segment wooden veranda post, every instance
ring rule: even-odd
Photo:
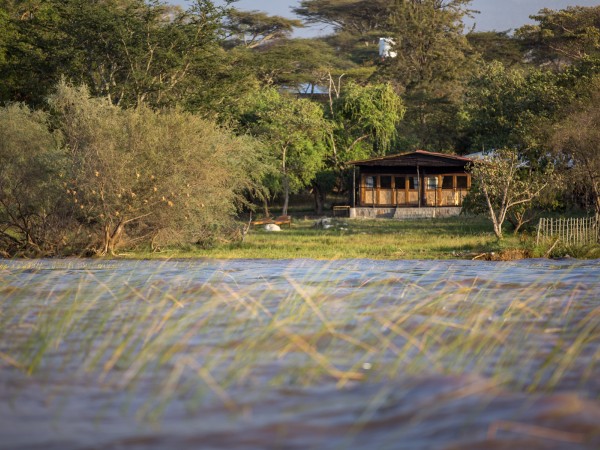
[[[356,166],[353,166],[353,174],[352,193],[352,207],[355,208],[356,206]]]

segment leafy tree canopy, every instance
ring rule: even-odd
[[[508,67],[523,65],[525,62],[525,53],[521,41],[510,35],[508,31],[486,31],[482,32],[469,32],[466,36],[469,43],[473,50],[482,57],[483,61],[490,62],[497,61]]]
[[[390,84],[376,84],[364,86],[351,82],[343,88],[342,93],[335,103],[333,112],[334,118],[338,121],[339,137],[341,141],[345,141],[345,153],[351,158],[345,159],[359,159],[350,150],[359,142],[365,140],[371,144],[371,156],[381,156],[387,153],[396,137],[397,127],[404,115],[405,108],[400,98]]]
[[[462,19],[470,13],[469,6],[471,0],[454,0],[450,1],[430,0],[399,0],[392,3],[388,29],[394,44],[391,49],[397,53],[396,57],[388,58],[381,64],[377,73],[377,79],[393,82],[398,90],[402,93],[408,110],[400,131],[400,137],[408,148],[420,147],[438,151],[445,151],[456,148],[460,139],[460,106],[463,99],[464,84],[474,65],[474,59],[467,40],[463,32],[464,28]]]
[[[248,64],[252,65],[257,77],[264,85],[275,86],[282,86],[288,89],[293,89],[298,92],[310,92],[312,88],[326,84],[329,73],[334,73],[353,67],[354,65],[338,57],[334,49],[323,40],[301,39],[292,39],[275,42],[255,50],[248,57]]]
[[[397,57],[388,59],[384,68],[409,90],[412,86],[435,81],[444,81],[459,78],[466,64],[466,53],[469,48],[467,40],[463,33],[464,27],[462,20],[469,12],[467,7],[472,0],[396,0],[391,10],[388,28],[394,41],[393,50],[397,52]]]
[[[292,12],[305,19],[307,23],[320,23],[333,26],[336,32],[346,31],[352,34],[362,34],[371,32],[377,30],[385,29],[388,23],[389,15],[389,6],[390,2],[386,0],[304,0],[300,2],[300,7],[294,8]]]
[[[36,256],[57,254],[64,245],[65,216],[67,208],[60,202],[63,192],[59,180],[68,153],[60,146],[60,135],[50,131],[49,116],[41,111],[33,111],[24,105],[15,103],[0,109],[0,256],[7,257],[17,254]]]
[[[323,111],[319,105],[311,101],[280,93],[276,88],[266,88],[248,97],[240,104],[240,127],[259,139],[265,144],[279,164],[280,185],[284,198],[283,214],[287,214],[290,193],[295,192],[309,184],[323,164],[325,153],[324,139],[328,134],[329,126],[323,116]]]
[[[584,192],[590,195],[596,213],[600,215],[600,88],[600,76],[597,76],[590,84],[590,95],[574,104],[569,114],[558,124],[552,138],[552,145],[557,154],[562,156],[572,167],[567,172],[572,183]]]
[[[83,0],[33,0],[25,2],[4,2],[4,9],[10,13],[10,25],[16,30],[17,38],[7,44],[5,52],[7,61],[0,75],[4,82],[0,91],[2,100],[26,101],[30,104],[41,104],[52,86],[64,75],[75,81],[89,85],[93,95],[106,96],[112,103],[127,106],[145,103],[158,106],[171,105],[181,100],[194,84],[189,80],[192,67],[210,56],[210,52],[219,40],[221,21],[226,9],[217,7],[209,0],[198,0],[186,11],[164,5],[158,1],[130,0],[114,0],[98,2]]]
[[[498,61],[483,67],[479,75],[471,82],[467,94],[467,111],[470,122],[474,150],[493,149],[510,146],[522,152],[542,152],[545,139],[544,133],[557,117],[562,107],[572,101],[573,92],[559,85],[559,77],[551,72],[539,70],[526,71],[521,69],[508,69]]]
[[[534,63],[540,66],[549,65],[556,69],[588,57],[600,55],[600,6],[588,7],[575,6],[558,11],[543,9],[536,15],[531,17],[539,23],[532,25],[526,25],[518,29],[516,34],[528,51],[530,57]]]
[[[225,29],[229,36],[229,41],[236,45],[242,45],[250,48],[254,48],[264,44],[272,40],[289,37],[294,28],[298,28],[303,27],[302,21],[289,19],[278,16],[271,16],[263,12],[255,11],[240,11],[232,8],[227,14],[227,19],[225,25]]]

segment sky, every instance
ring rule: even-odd
[[[474,21],[476,31],[488,31],[492,30],[503,31],[517,28],[528,23],[532,23],[528,16],[537,13],[540,9],[547,8],[557,10],[564,9],[569,6],[600,6],[600,0],[473,0],[471,8],[480,11],[473,21],[468,21],[467,26],[472,26]],[[292,18],[296,18],[290,9],[299,5],[300,0],[240,0],[234,5],[241,10],[257,10],[264,11],[272,15],[277,15]],[[296,32],[295,37],[309,37],[327,34],[330,30],[318,26]],[[188,2],[184,0],[168,0],[172,3],[185,6]],[[220,0],[215,0],[215,4],[221,4]]]

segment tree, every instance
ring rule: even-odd
[[[429,82],[457,79],[467,62],[466,53],[469,48],[467,39],[463,33],[464,29],[463,19],[469,12],[468,6],[472,0],[397,0],[393,3],[387,29],[394,41],[393,50],[397,52],[397,57],[388,59],[384,67],[393,73],[401,85],[407,88]]]
[[[386,28],[389,22],[390,10],[390,2],[383,0],[306,0],[300,2],[300,6],[292,10],[297,14],[305,19],[306,23],[327,25],[333,28],[334,33],[324,39],[331,47],[335,48],[341,58],[371,69],[370,73],[362,78],[364,82],[375,68],[375,64],[379,58],[378,53],[378,46],[379,38],[387,35]]]
[[[1,8],[0,9],[0,71],[2,70],[2,66],[6,63],[6,59],[7,47],[11,41],[15,39],[16,37],[13,26],[10,22],[10,18],[8,12]]]
[[[508,31],[487,31],[479,32],[471,31],[466,36],[469,43],[473,50],[478,53],[485,62],[490,63],[494,61],[498,61],[506,67],[522,66],[525,62],[525,52],[520,40],[510,35]]]
[[[264,12],[254,11],[241,11],[233,9],[228,12],[225,28],[229,35],[229,42],[235,45],[242,45],[248,48],[255,48],[277,39],[288,38],[295,27],[304,27],[300,21],[285,18],[278,16],[270,16]]]
[[[51,88],[65,75],[75,82],[88,84],[93,95],[108,97],[115,105],[130,106],[146,103],[155,106],[171,106],[185,98],[191,89],[196,89],[199,79],[192,77],[194,67],[209,59],[220,40],[221,21],[226,9],[217,7],[209,0],[196,0],[187,11],[165,5],[157,1],[131,0],[88,1],[84,0],[38,0],[33,2],[33,7],[23,10],[21,2],[10,8],[10,24],[15,30],[17,37],[6,46],[7,62],[0,75],[5,84],[0,92],[3,100],[24,101],[31,105],[42,105]]]
[[[486,150],[507,147],[517,148],[522,154],[534,154],[536,158],[545,152],[546,134],[564,106],[571,102],[574,94],[571,86],[557,75],[549,71],[533,70],[527,72],[519,68],[508,69],[498,61],[482,67],[480,73],[470,82],[466,95],[466,112],[469,120],[470,136],[473,148],[479,150]]]
[[[400,125],[399,134],[405,148],[425,147],[435,150],[444,151],[461,144],[463,119],[460,106],[463,98],[463,86],[473,61],[473,54],[464,35],[463,18],[473,12],[469,8],[470,0],[398,0],[394,1],[336,0],[305,0],[294,11],[309,23],[323,23],[333,27],[335,34],[326,40],[346,58],[363,68],[362,77],[368,76],[369,70],[377,69],[367,81],[374,82],[389,82],[403,98],[407,108],[406,116]],[[395,43],[393,50],[397,57],[381,60],[378,55],[378,42],[381,37],[391,38]],[[361,83],[367,79],[356,77]]]
[[[574,105],[571,112],[564,120],[560,122],[552,138],[552,144],[555,151],[565,159],[571,167],[567,171],[574,185],[578,186],[584,192],[590,192],[596,213],[600,215],[600,89],[600,78],[596,78],[592,84],[591,93],[588,98]]]
[[[327,194],[337,187],[337,192],[347,192],[348,162],[373,156],[382,156],[389,151],[396,136],[397,127],[405,112],[404,104],[389,83],[375,84],[363,86],[351,81],[342,86],[342,76],[336,81],[330,76],[329,91],[329,108],[326,116],[330,123],[326,157],[323,168],[318,174],[312,185],[317,214],[321,214]]]
[[[402,101],[390,84],[386,83],[373,84],[362,86],[351,81],[342,87],[340,83],[336,86],[331,79],[329,113],[334,126],[331,132],[331,144],[332,150],[331,161],[334,169],[343,169],[348,161],[371,156],[382,156],[388,153],[396,137],[398,125],[404,116],[406,109]]]
[[[528,204],[538,197],[550,184],[552,180],[553,167],[548,164],[544,170],[535,170],[519,160],[518,152],[512,149],[499,149],[488,159],[475,161],[470,167],[473,183],[470,191],[465,201],[466,211],[480,211],[485,208],[493,224],[494,232],[498,239],[502,239],[503,235],[502,226],[510,211],[522,205]]]
[[[289,195],[308,185],[314,178],[317,172],[322,166],[325,153],[324,139],[328,132],[328,124],[324,118],[322,109],[316,103],[284,94],[273,88],[265,88],[258,93],[246,99],[240,110],[240,126],[265,144],[279,163],[279,174],[281,182],[281,189],[284,198],[283,215],[287,215],[289,204]]]
[[[471,0],[395,0],[390,8],[390,15],[386,31],[395,43],[391,49],[398,54],[393,58],[386,58],[381,64],[377,73],[378,79],[393,82],[397,90],[402,93],[407,107],[407,113],[399,131],[408,147],[418,147],[441,151],[456,147],[461,138],[460,131],[461,127],[460,106],[463,98],[464,82],[469,74],[474,61],[470,47],[464,33],[463,18],[470,14],[469,5]]]
[[[588,7],[574,6],[558,11],[543,9],[536,15],[531,17],[539,23],[532,25],[526,25],[516,30],[516,36],[528,51],[529,58],[536,64],[540,66],[549,65],[558,70],[577,61],[600,55],[600,6]]]
[[[248,58],[248,64],[252,67],[262,84],[269,86],[280,86],[288,90],[292,89],[301,94],[312,94],[317,89],[327,84],[329,73],[351,68],[353,65],[337,57],[335,49],[322,40],[306,39],[292,39],[288,40],[281,40],[253,51]]]
[[[258,188],[258,182],[263,176],[265,167],[257,146],[247,137],[236,138],[199,117],[176,110],[154,111],[142,105],[137,108],[123,109],[113,105],[104,98],[91,98],[86,87],[74,87],[62,82],[50,101],[56,125],[62,133],[69,155],[63,189],[76,219],[87,231],[90,237],[88,249],[97,255],[113,254],[120,244],[134,245],[151,243],[155,246],[194,242],[207,243],[230,227],[238,206],[244,204],[246,191]]]
[[[70,224],[62,200],[61,178],[64,174],[62,170],[66,154],[61,146],[59,134],[49,131],[49,119],[45,113],[31,110],[23,104],[12,104],[0,109],[0,255],[7,257],[14,255],[39,256],[53,256],[60,253],[65,244],[65,240]]]
[[[332,26],[336,32],[348,32],[354,35],[366,34],[383,28],[387,22],[389,17],[389,1],[383,0],[304,0],[300,2],[300,7],[293,8],[293,12],[299,16],[304,18],[308,24],[320,23]]]

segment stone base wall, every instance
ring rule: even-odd
[[[412,219],[441,218],[458,216],[461,211],[462,207],[433,207],[409,208],[361,207],[350,208],[350,218],[366,218],[370,219],[377,218],[385,218],[402,220],[405,219]]]

